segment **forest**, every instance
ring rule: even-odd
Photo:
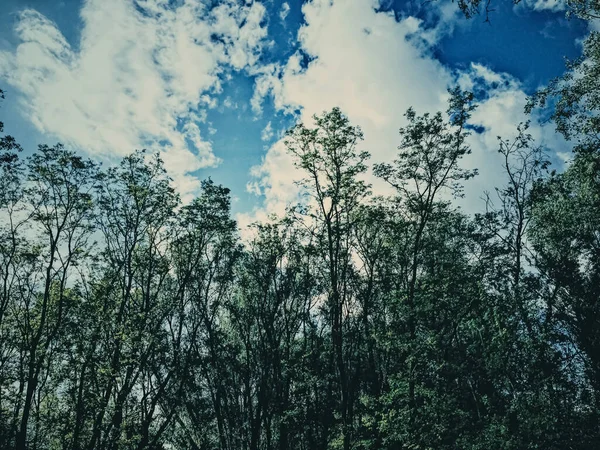
[[[456,205],[466,181],[478,174],[461,166],[469,152],[470,118],[478,103],[473,93],[451,88],[447,111],[427,115],[409,108],[399,135],[396,160],[372,165],[361,147],[362,131],[336,107],[287,131],[286,146],[302,175],[303,203],[289,206],[286,216],[252,226],[251,238],[243,239],[231,212],[231,191],[207,178],[195,200],[183,204],[158,154],[138,150],[107,168],[61,145],[42,145],[27,158],[10,134],[0,136],[0,449],[195,449],[199,450],[370,449],[597,449],[600,443],[600,36],[592,32],[584,43],[584,57],[569,63],[568,72],[531,97],[527,109],[550,108],[555,128],[572,146],[571,162],[561,171],[550,166],[549,152],[528,135],[528,123],[516,124],[516,139],[498,139],[505,183],[486,195],[479,214],[467,214]],[[590,20],[599,16],[597,2],[571,2],[571,12]],[[369,170],[389,185],[391,196],[375,196],[363,175]],[[483,6],[474,1],[458,5],[468,17]]]

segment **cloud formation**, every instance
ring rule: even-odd
[[[483,191],[504,182],[499,164],[497,135],[509,138],[516,133],[516,124],[527,119],[523,112],[526,96],[518,80],[506,74],[499,74],[482,65],[474,64],[462,71],[456,72],[444,66],[433,56],[432,47],[443,34],[453,32],[446,5],[441,4],[440,29],[426,29],[421,21],[411,16],[396,20],[395,15],[377,10],[378,2],[374,0],[356,0],[350,3],[314,0],[304,5],[303,10],[306,23],[297,34],[301,50],[283,65],[266,67],[256,83],[253,107],[258,112],[263,102],[272,100],[277,109],[290,112],[300,111],[298,120],[312,124],[311,116],[338,105],[354,125],[360,125],[366,138],[359,149],[371,152],[373,162],[391,161],[395,157],[400,139],[397,130],[405,124],[403,115],[410,106],[414,106],[418,114],[446,110],[447,88],[459,83],[465,88],[487,93],[472,118],[472,122],[481,126],[484,133],[473,135],[471,141],[473,152],[463,164],[469,168],[478,167],[481,175],[470,181],[463,207],[474,211],[481,206],[480,197]],[[286,204],[296,201],[298,191],[294,181],[300,177],[280,140],[270,148],[259,166],[252,168],[253,181],[249,185],[249,191],[264,195],[264,205],[250,214],[240,215],[239,220],[242,225],[272,214],[283,214]],[[544,144],[557,139],[551,127],[531,127],[532,135]],[[382,182],[370,176],[375,193],[387,193]],[[310,60],[306,67],[301,63],[306,54]]]
[[[53,22],[34,10],[20,12],[15,30],[20,43],[14,52],[0,52],[0,76],[23,93],[22,105],[26,115],[41,132],[53,135],[63,142],[98,156],[108,157],[126,154],[140,147],[160,149],[168,169],[182,195],[192,193],[198,186],[198,182],[189,172],[219,163],[210,143],[201,133],[198,124],[204,120],[207,109],[216,106],[214,95],[220,93],[220,74],[229,69],[238,70],[249,69],[257,63],[267,31],[263,24],[265,7],[256,2],[241,7],[235,0],[222,2],[213,9],[201,0],[188,0],[176,8],[161,0],[87,0],[80,11],[83,24],[80,43],[73,47]]]
[[[285,21],[290,11],[290,7],[288,3],[286,2],[284,2],[281,6],[279,14],[281,21]]]
[[[535,11],[540,11],[561,12],[567,10],[567,2],[564,0],[525,0],[525,6],[534,10]]]

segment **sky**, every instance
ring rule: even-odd
[[[468,183],[462,207],[472,211],[481,208],[481,194],[504,181],[499,167],[497,136],[512,137],[519,122],[532,118],[531,134],[546,148],[558,169],[568,157],[569,147],[537,111],[530,118],[522,114],[527,95],[565,71],[565,58],[573,59],[581,55],[581,42],[589,32],[589,24],[575,19],[566,20],[563,0],[524,0],[517,6],[506,0],[495,0],[489,23],[479,16],[467,21],[452,1],[338,0],[285,1],[202,0],[3,0],[0,10],[0,86],[8,96],[0,107],[0,119],[29,153],[39,144],[60,142],[109,166],[137,148],[160,151],[167,169],[185,202],[197,194],[201,180],[208,177],[231,188],[234,214],[242,226],[273,213],[281,215],[286,205],[297,200],[296,172],[283,143],[284,131],[299,121],[310,123],[312,116],[337,106],[366,134],[360,149],[370,151],[373,163],[393,160],[399,143],[398,129],[404,124],[403,114],[411,105],[419,113],[446,110],[447,89],[456,85],[475,92],[479,105],[471,120],[478,131],[471,138],[472,153],[463,164],[479,168],[480,175]],[[375,192],[384,187],[373,178]]]

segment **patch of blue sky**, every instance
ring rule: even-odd
[[[435,56],[445,65],[456,68],[463,68],[472,63],[479,63],[485,65],[496,72],[506,72],[519,79],[523,84],[524,91],[530,93],[565,71],[565,58],[575,59],[582,53],[578,41],[588,33],[587,24],[577,18],[565,19],[565,12],[535,11],[523,6],[514,6],[508,1],[495,1],[489,24],[483,21],[483,17],[476,17],[465,25],[456,27],[453,34],[443,39],[435,50]]]
[[[202,168],[191,174],[202,179],[210,177],[214,181],[230,188],[234,198],[232,206],[235,213],[250,210],[256,203],[257,195],[247,192],[246,185],[249,179],[248,174],[250,168],[260,164],[267,149],[285,130],[293,125],[295,120],[293,116],[276,111],[272,102],[266,102],[261,113],[257,114],[250,108],[250,100],[253,94],[254,79],[241,72],[232,72],[228,80],[223,81],[223,90],[217,97],[217,106],[206,111],[206,120],[197,123],[204,139],[210,141],[215,154],[222,162],[215,167]],[[269,126],[273,134],[266,140],[263,132]]]

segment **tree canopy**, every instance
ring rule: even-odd
[[[158,155],[138,150],[107,169],[59,144],[41,146],[26,159],[12,136],[0,136],[0,449],[195,449],[200,450],[415,449],[600,449],[600,37],[593,32],[584,43],[584,57],[570,63],[567,73],[533,96],[528,107],[551,106],[556,130],[575,145],[571,163],[562,172],[550,171],[547,155],[520,124],[515,140],[498,139],[505,181],[477,214],[467,215],[453,202],[477,171],[464,169],[461,159],[469,154],[469,121],[476,104],[472,93],[452,89],[447,112],[420,114],[412,108],[406,112],[396,158],[371,168],[394,192],[386,197],[374,196],[365,178],[371,156],[361,148],[362,132],[338,107],[314,117],[314,122],[295,125],[284,141],[302,176],[303,204],[292,206],[284,217],[253,225],[253,239],[243,241],[231,212],[230,190],[207,179],[192,202],[182,203]],[[588,19],[597,17],[598,2],[573,0],[567,4],[575,14]],[[458,5],[468,17],[478,11],[480,1],[461,1]]]

